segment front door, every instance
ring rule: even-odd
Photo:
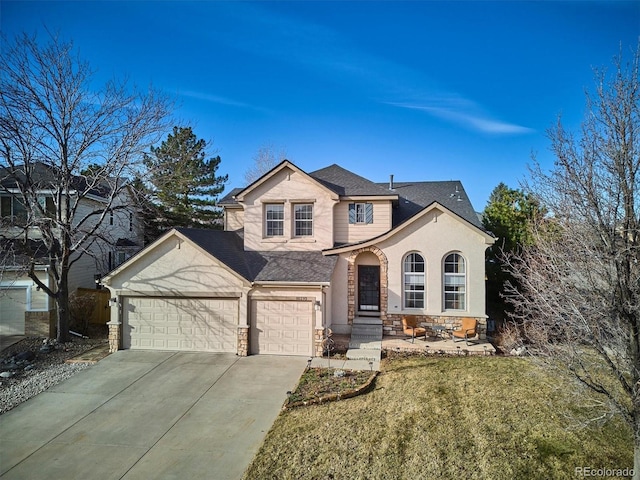
[[[362,312],[380,312],[380,266],[360,265],[358,268],[358,310]]]

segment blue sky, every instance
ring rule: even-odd
[[[593,87],[593,67],[610,66],[621,45],[627,57],[637,44],[640,33],[640,1],[495,2],[481,1],[342,2],[338,1],[242,2],[114,1],[110,2],[0,1],[1,32],[10,36],[23,31],[46,38],[45,27],[73,41],[81,54],[97,71],[96,79],[119,78],[141,86],[151,84],[177,98],[177,124],[191,124],[197,136],[206,140],[222,160],[218,173],[229,175],[228,189],[244,185],[244,175],[259,148],[267,144],[286,151],[289,159],[308,172],[336,163],[373,181],[386,182],[392,173],[397,181],[461,179],[476,210],[482,211],[493,188],[501,181],[515,188],[526,175],[533,151],[545,167],[554,164],[546,132],[561,114],[566,127],[577,130],[584,112],[585,90]]]

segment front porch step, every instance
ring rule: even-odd
[[[377,349],[381,350],[381,346],[382,344],[381,340],[369,339],[363,339],[361,338],[353,339],[353,337],[349,343],[349,349]]]
[[[382,319],[375,317],[355,317],[352,323],[351,337],[346,355],[349,360],[359,360],[370,361],[379,364],[381,357],[381,351],[383,331]]]
[[[348,359],[353,360],[366,360],[375,362],[379,362],[381,358],[381,349],[349,349],[346,355]]]
[[[354,318],[352,323],[354,326],[357,325],[378,325],[382,326],[382,320],[378,317],[357,317],[355,318]]]
[[[370,337],[382,337],[383,332],[383,328],[380,324],[379,326],[375,325],[352,325],[351,337],[357,336]]]

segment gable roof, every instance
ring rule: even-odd
[[[243,250],[243,238],[235,232],[228,231],[178,228],[179,232],[243,277],[251,282],[287,282],[316,283],[329,282],[338,257],[324,256],[321,251],[263,252]]]
[[[175,228],[107,275],[105,279],[112,276],[132,262],[175,233],[189,241],[222,263],[232,271],[249,282],[325,283],[330,281],[337,257],[323,255],[321,251],[268,252],[244,251],[243,237],[236,232],[219,230],[187,228]]]
[[[408,226],[417,221],[429,212],[433,210],[438,210],[450,215],[473,230],[484,238],[487,245],[492,245],[495,241],[495,237],[480,226],[470,223],[464,218],[437,202],[433,202],[400,224],[395,226],[390,230],[375,237],[353,243],[338,245],[323,251],[328,255],[333,255],[350,251],[355,249],[377,244],[396,235]]]
[[[329,190],[334,195],[337,200],[337,195],[330,189],[329,189],[323,184],[288,160],[283,160],[282,162],[248,186],[235,193],[234,198],[239,201],[242,201],[244,196],[259,186],[282,170],[289,169],[294,171],[305,177],[309,178],[313,183],[317,183],[321,188]]]
[[[59,168],[40,162],[36,162],[32,164],[29,179],[37,188],[37,190],[55,190],[59,187],[58,182],[58,177]],[[70,180],[69,187],[73,190],[104,199],[110,195],[114,187],[105,180],[93,186],[86,177],[79,175],[71,175]],[[24,165],[20,165],[13,169],[8,167],[0,166],[0,191],[10,191],[18,188],[18,184],[22,184],[26,182],[27,176],[24,171]],[[113,183],[118,182],[117,188],[122,187],[124,179],[112,179]]]
[[[367,179],[345,169],[335,164],[322,169],[309,173],[310,176],[316,179],[336,193],[342,196],[389,196],[396,197],[397,193]]]
[[[453,181],[394,182],[391,190],[388,183],[376,183],[334,164],[309,173],[308,176],[312,178],[336,194],[342,197],[366,197],[379,196],[394,201],[392,225],[395,227],[406,221],[434,202],[437,202],[478,228],[483,228],[478,215],[473,208],[461,182]],[[219,205],[229,207],[239,205],[235,197],[248,188],[235,188],[219,201]],[[289,165],[294,165],[286,161],[275,168],[281,167],[285,162]],[[276,170],[274,168],[267,176]]]
[[[461,182],[451,181],[411,182],[397,182],[393,183],[394,191],[400,196],[398,206],[393,211],[393,227],[397,226],[406,221],[434,202],[438,203],[478,228],[484,229],[478,215],[473,208]]]

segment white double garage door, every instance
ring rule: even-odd
[[[236,354],[240,307],[238,298],[180,297],[123,297],[123,348],[130,349],[219,352]],[[267,354],[309,356],[313,353],[313,301],[287,300],[252,300],[249,344],[250,354]]]

